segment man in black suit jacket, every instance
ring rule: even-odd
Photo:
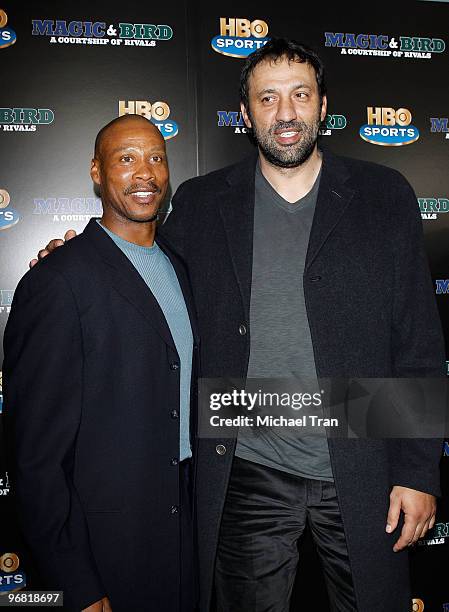
[[[160,231],[187,263],[197,311],[201,338],[201,374],[207,378],[245,378],[260,350],[265,367],[274,369],[282,356],[281,335],[272,339],[271,328],[283,321],[282,336],[302,334],[311,338],[313,364],[320,378],[442,377],[444,364],[443,340],[425,254],[420,215],[413,189],[397,171],[375,164],[338,157],[317,148],[318,128],[327,111],[322,62],[314,53],[295,42],[280,39],[268,43],[248,58],[241,76],[242,114],[256,141],[259,155],[182,184],[173,198],[173,211]],[[297,542],[308,516],[322,559],[333,609],[348,612],[408,612],[411,606],[407,546],[424,535],[435,521],[435,496],[439,494],[439,465],[441,440],[328,438],[328,453],[333,481],[305,478],[256,462],[234,457],[237,441],[227,438],[199,439],[197,461],[197,518],[201,612],[210,612],[215,574],[219,612],[287,611],[298,559]],[[297,250],[281,264],[292,274],[293,282],[282,289],[302,307],[301,328],[298,313],[288,311],[289,300],[278,294],[270,294],[271,266],[278,263],[270,250],[270,232],[277,232],[274,213],[283,209],[293,216],[302,204],[315,207],[308,242],[302,241],[304,261],[296,259]],[[260,266],[261,240],[256,249],[256,215],[263,204],[255,188],[271,194],[268,204],[273,207],[273,223],[266,230],[266,268]],[[260,315],[261,295],[264,305],[271,300],[271,319]],[[293,371],[303,367],[294,346],[288,348],[294,355]],[[285,237],[276,235],[276,248]]]
[[[7,433],[11,448],[13,490],[24,535],[48,588],[63,590],[65,610],[111,611],[192,612],[194,608],[193,545],[190,499],[191,457],[189,422],[190,372],[198,341],[188,281],[181,261],[160,241],[154,241],[158,209],[165,196],[169,176],[164,140],[155,126],[142,117],[126,116],[112,121],[98,134],[91,174],[101,191],[104,212],[100,222],[92,219],[82,234],[29,271],[18,285],[5,335],[4,392]]]

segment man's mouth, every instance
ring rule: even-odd
[[[151,204],[154,200],[155,197],[157,193],[156,191],[152,191],[148,190],[146,191],[139,191],[131,192],[130,195],[134,201],[135,201],[141,204]]]
[[[129,195],[137,203],[145,205],[153,203],[156,196],[160,193],[160,189],[153,185],[147,188],[143,187],[132,187],[125,191],[125,195]]]
[[[284,138],[288,138],[293,136],[297,134],[299,132],[295,131],[288,131],[286,132],[280,132],[279,135]]]
[[[140,197],[146,197],[149,195],[147,194],[152,194],[156,193],[155,191],[147,190],[144,190],[140,191],[134,191],[130,192],[132,195]]]
[[[275,138],[278,143],[287,145],[294,144],[299,141],[300,137],[300,130],[285,129],[280,130],[276,130],[274,133]]]

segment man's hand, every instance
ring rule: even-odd
[[[395,553],[414,543],[420,538],[424,536],[426,532],[434,526],[436,510],[436,498],[432,495],[412,489],[400,486],[394,486],[390,494],[390,504],[387,519],[387,524],[386,529],[387,533],[391,533],[397,526],[401,509],[404,513],[404,523],[400,537],[396,542],[393,547]]]
[[[64,236],[64,240],[60,239],[54,239],[49,242],[46,247],[38,252],[38,258],[30,260],[29,267],[31,268],[37,263],[39,259],[43,259],[46,256],[56,248],[61,246],[67,241],[77,236],[75,230],[68,230]]]
[[[106,597],[105,597],[89,606],[89,607],[83,609],[82,612],[112,612],[112,609],[108,598]]]

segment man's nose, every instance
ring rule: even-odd
[[[280,97],[277,108],[276,119],[278,121],[282,121],[286,122],[294,120],[297,118],[296,109],[290,97]]]
[[[146,181],[150,180],[155,178],[154,167],[148,160],[141,159],[135,169],[134,174],[134,178],[139,179]]]

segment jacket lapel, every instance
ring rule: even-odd
[[[354,195],[354,191],[345,184],[348,180],[350,175],[344,163],[341,159],[326,151],[323,155],[322,172],[314,217],[312,225],[305,266],[306,271],[316,258],[324,244],[334,230]]]
[[[247,316],[249,316],[251,286],[254,213],[254,181],[257,156],[252,157],[233,167],[228,176],[229,189],[218,194],[220,201],[220,211],[224,225],[234,270]],[[316,207],[309,242],[306,260],[306,270],[310,267],[328,238],[334,230],[354,195],[354,190],[345,185],[350,176],[344,161],[327,151],[324,151],[322,173]]]
[[[252,156],[241,163],[234,166],[227,177],[228,189],[216,195],[220,201],[220,212],[224,225],[234,271],[238,284],[247,318],[249,319],[253,251],[254,199],[255,166],[257,161],[257,156]]]
[[[105,270],[109,275],[111,282],[118,293],[134,306],[144,318],[159,334],[165,342],[175,350],[176,348],[167,322],[158,302],[140,275],[126,256],[115,244],[103,229],[99,227],[95,218],[91,220],[83,233],[106,265]]]

